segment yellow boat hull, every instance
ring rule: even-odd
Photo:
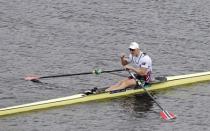
[[[3,108],[0,109],[0,116],[10,115],[13,114],[31,111],[36,110],[44,109],[49,108],[56,107],[73,104],[80,103],[82,103],[90,101],[94,101],[98,100],[115,98],[125,96],[136,94],[140,94],[144,93],[144,90],[142,89],[132,89],[122,92],[115,93],[109,94],[111,93],[106,93],[90,95],[87,96],[83,94],[78,94],[71,96],[54,99],[37,102],[26,104],[15,106]],[[158,90],[167,89],[171,87],[183,85],[188,84],[201,82],[210,80],[210,72],[204,72],[202,73],[198,73],[186,75],[173,76],[167,77],[167,81],[166,82],[156,83],[147,88],[148,91],[153,91]]]

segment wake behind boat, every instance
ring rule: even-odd
[[[8,107],[0,109],[0,116],[4,116],[14,114],[26,112],[31,111],[56,107],[74,104],[82,103],[92,101],[107,99],[109,99],[126,96],[137,94],[141,94],[145,93],[144,89],[140,88],[136,88],[138,89],[128,89],[123,91],[115,92],[110,93],[110,92],[95,93],[87,95],[86,93],[82,93],[70,96],[59,98],[48,100],[37,102],[26,104],[15,106]],[[199,73],[185,75],[171,76],[166,77],[166,80],[162,82],[155,82],[148,85],[146,89],[149,91],[154,91],[159,90],[166,89],[177,86],[194,83],[202,82],[206,81],[210,81],[210,72],[203,72]]]

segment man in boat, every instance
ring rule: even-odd
[[[122,65],[125,69],[135,73],[135,77],[139,80],[143,80],[145,84],[149,83],[150,82],[152,77],[151,78],[152,72],[152,61],[150,57],[145,53],[143,53],[139,47],[139,44],[135,42],[131,42],[130,46],[129,47],[130,54],[128,59],[126,58],[124,53],[121,54],[121,63]],[[130,76],[129,77],[125,79],[120,81],[116,84],[111,86],[104,91],[110,92],[108,91],[115,91],[124,89],[131,86],[136,86],[137,84],[135,79]],[[130,65],[128,64],[132,64],[135,66]]]

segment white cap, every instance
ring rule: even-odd
[[[135,42],[131,42],[130,46],[128,47],[131,49],[139,49],[139,44]]]

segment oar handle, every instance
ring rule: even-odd
[[[103,71],[100,73],[108,73],[121,71],[125,71],[125,69],[118,69],[114,70]]]

